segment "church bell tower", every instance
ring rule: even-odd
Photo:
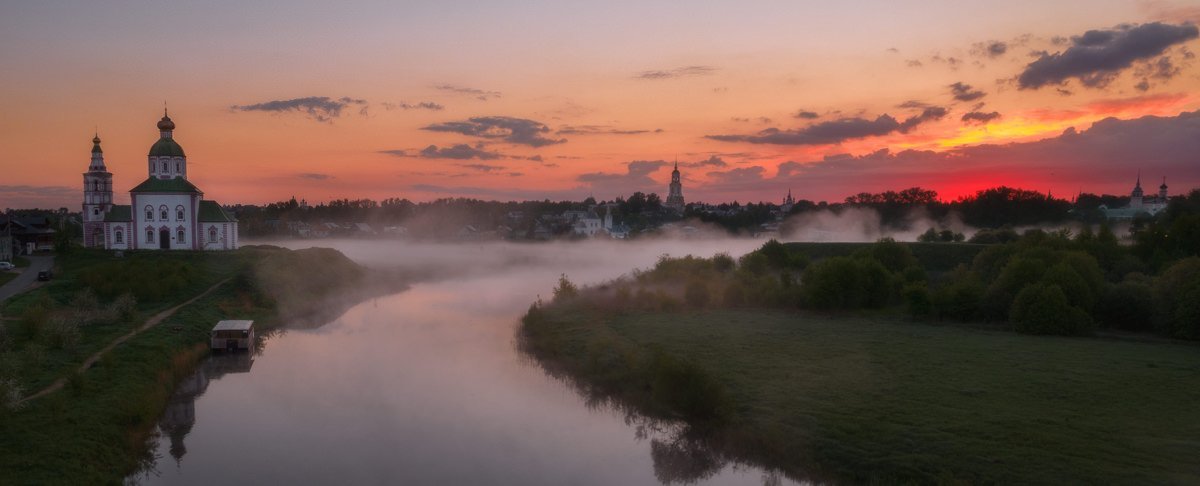
[[[112,190],[112,175],[106,168],[101,147],[101,141],[97,134],[93,139],[93,145],[88,171],[83,174],[84,183],[83,220],[85,247],[104,246],[104,227],[103,223],[105,216],[112,208],[113,195]]]

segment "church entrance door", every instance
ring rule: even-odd
[[[160,249],[170,249],[170,235],[169,230],[165,229],[161,229],[159,235]]]

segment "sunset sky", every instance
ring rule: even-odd
[[[1164,175],[1174,194],[1200,186],[1200,2],[1168,1],[1007,1],[689,2],[161,2],[3,2],[0,16],[0,207],[78,207],[94,131],[98,129],[120,203],[146,175],[146,160],[165,101],[190,164],[189,177],[211,198],[226,204],[271,202],[294,196],[314,203],[337,198],[411,198],[472,197],[497,200],[613,198],[639,191],[666,193],[671,163],[678,159],[688,201],[777,201],[790,189],[798,198],[837,201],[853,193],[924,186],[949,199],[1001,183],[1068,197],[1079,192],[1127,194],[1139,169],[1148,185],[1156,188]]]

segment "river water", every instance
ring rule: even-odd
[[[651,241],[647,242],[580,242],[565,244],[423,244],[376,241],[327,242],[366,266],[403,267],[423,276],[408,290],[357,304],[337,318],[315,329],[289,329],[268,337],[258,353],[214,357],[202,363],[195,375],[182,382],[159,423],[155,465],[126,479],[134,484],[570,484],[623,485],[697,482],[701,484],[784,484],[789,480],[763,470],[681,452],[670,425],[650,424],[607,406],[590,406],[569,386],[553,378],[515,349],[514,332],[520,316],[538,296],[548,299],[560,273],[579,284],[597,283],[652,264],[661,254],[710,256],[723,250],[737,257],[761,244],[751,240]],[[279,242],[281,246],[302,247],[308,242]]]

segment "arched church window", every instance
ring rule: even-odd
[[[146,237],[145,242],[149,244],[152,244],[154,239],[154,233],[153,229],[147,229],[146,232]]]
[[[114,234],[114,240],[116,244],[123,244],[123,232],[119,229],[117,229]]]
[[[185,243],[185,230],[181,228],[177,230],[177,243]]]
[[[176,164],[176,171],[177,173],[181,173],[181,163],[177,161]]]
[[[217,231],[216,227],[210,227],[209,230],[209,241],[213,243],[217,242]]]
[[[151,221],[153,220],[153,210],[151,206],[147,205],[145,208],[145,212],[146,220]]]
[[[180,221],[184,220],[184,209],[182,205],[178,205],[176,209],[177,221]]]
[[[162,164],[162,170],[164,173],[168,171],[168,166],[167,162],[164,161]]]
[[[163,222],[168,220],[168,211],[166,206],[162,205],[161,207],[160,205],[160,218]]]

